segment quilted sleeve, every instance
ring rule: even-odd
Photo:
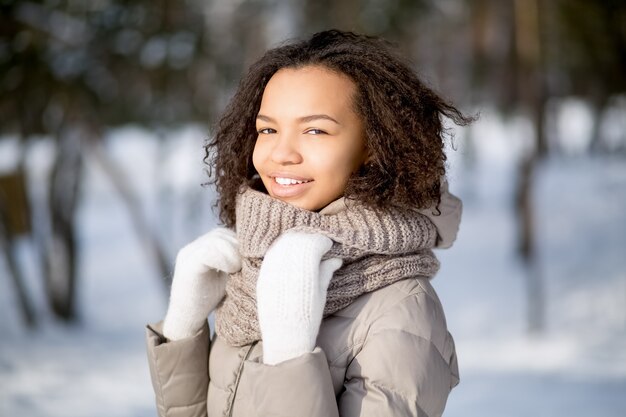
[[[351,362],[347,370],[344,385],[345,389],[338,400],[340,416],[345,417],[361,416],[432,417],[442,416],[449,392],[459,381],[457,363],[453,340],[445,327],[445,320],[437,303],[423,293],[408,297],[401,303],[374,323],[360,351]],[[398,324],[407,322],[413,323],[407,327]]]
[[[152,384],[155,393],[157,409],[159,417],[207,417],[207,392],[209,380],[208,367],[208,362],[210,342],[210,335],[207,323],[192,337],[174,341],[168,341],[162,334],[162,321],[157,323],[146,326],[146,345]]]

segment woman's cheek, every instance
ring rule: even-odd
[[[259,140],[257,140],[254,148],[252,157],[253,165],[256,171],[259,172],[262,170],[262,165],[265,158],[266,151],[264,150],[264,146],[261,144]]]

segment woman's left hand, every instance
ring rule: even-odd
[[[332,246],[332,240],[322,235],[293,231],[289,231],[278,237],[267,251],[261,266],[257,282],[257,305],[259,322],[263,343],[263,360],[265,364],[275,364],[301,355],[314,349],[325,306],[327,289],[334,272],[341,267],[342,259],[333,258],[322,261],[322,257]]]

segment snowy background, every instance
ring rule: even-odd
[[[525,273],[516,256],[513,192],[517,161],[526,148],[522,139],[530,127],[523,119],[503,120],[487,110],[471,129],[472,147],[466,146],[466,133],[457,134],[458,151],[449,151],[451,190],[464,200],[464,216],[458,240],[453,248],[438,252],[443,267],[433,282],[444,304],[450,331],[455,336],[462,380],[449,397],[445,416],[573,416],[622,417],[626,415],[626,159],[623,154],[595,156],[580,151],[587,144],[589,128],[574,102],[562,111],[568,122],[559,128],[570,137],[566,155],[552,157],[541,164],[536,177],[535,201],[540,254],[539,269],[546,287],[546,331],[535,336],[527,333]],[[162,319],[168,298],[156,268],[136,237],[127,212],[97,163],[87,156],[86,179],[79,211],[80,255],[78,294],[80,321],[69,327],[54,321],[46,309],[33,244],[25,239],[19,242],[19,259],[41,319],[39,330],[31,332],[23,328],[4,267],[0,262],[0,416],[5,417],[131,417],[156,416],[144,347],[144,324]],[[172,257],[180,246],[215,225],[211,191],[198,186],[204,179],[201,147],[205,134],[202,127],[190,126],[169,133],[159,148],[153,134],[134,126],[113,131],[106,139],[106,149],[129,175],[133,188],[140,191],[144,213],[158,229]],[[28,156],[30,180],[34,185],[42,178],[55,149],[44,137],[31,146]],[[0,140],[0,168],[10,167],[16,142]],[[618,133],[626,131],[623,120],[613,123]]]

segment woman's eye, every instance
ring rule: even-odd
[[[269,134],[277,132],[273,129],[269,128],[265,128],[257,130],[257,133],[262,134]]]
[[[316,129],[311,129],[306,132],[307,133],[315,135],[323,134],[327,133],[323,131],[324,130]]]

